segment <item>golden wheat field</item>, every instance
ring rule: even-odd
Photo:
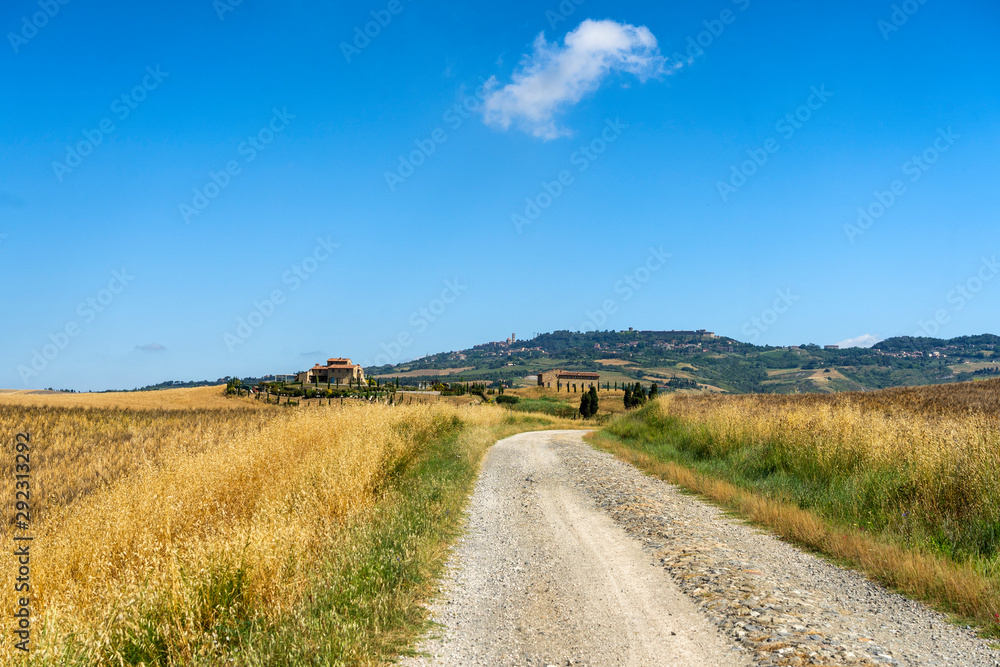
[[[695,397],[671,395],[661,399],[661,409],[687,423],[700,426],[713,456],[725,456],[733,448],[766,448],[774,453],[784,466],[813,478],[832,479],[860,471],[870,474],[879,471],[905,480],[910,501],[929,515],[1000,517],[1000,387],[999,381],[885,390],[880,392],[790,396],[770,395],[714,396]]]
[[[32,509],[31,588],[34,619],[31,664],[134,664],[133,654],[152,649],[136,645],[148,638],[165,663],[212,664],[224,640],[213,633],[233,610],[225,606],[234,599],[266,622],[286,615],[309,592],[310,578],[341,537],[342,528],[376,504],[388,480],[430,439],[461,422],[485,443],[504,415],[500,408],[439,405],[390,406],[357,402],[307,410],[266,407],[249,399],[225,399],[218,388],[137,395],[98,395],[6,394],[0,402],[0,429],[12,439],[16,431],[31,430]],[[4,516],[13,516],[13,455],[2,461]],[[22,656],[7,641],[0,645],[0,663],[9,664]],[[5,558],[0,574],[4,582],[14,581],[15,563]],[[2,528],[4,543],[10,545],[11,524]]]
[[[167,410],[210,409],[263,409],[267,407],[263,402],[235,400],[225,395],[221,386],[208,386],[204,387],[171,389],[155,391],[92,393],[72,393],[26,390],[0,390],[0,405],[70,407],[95,408]]]

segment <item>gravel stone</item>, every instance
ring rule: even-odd
[[[440,598],[430,608],[439,630],[415,648],[421,656],[402,659],[404,665],[763,665],[959,665],[1000,667],[1000,653],[970,630],[950,624],[944,615],[875,584],[857,572],[836,566],[724,514],[721,510],[584,443],[580,430],[525,433],[498,442],[487,456],[469,508],[468,531],[453,553]]]

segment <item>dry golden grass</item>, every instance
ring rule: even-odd
[[[432,394],[412,393],[407,393],[403,394],[397,394],[396,399],[402,405],[430,404],[435,405],[439,404],[444,405],[448,405],[457,407],[482,404],[482,400],[479,396],[469,394],[461,396],[441,396]]]
[[[595,360],[597,364],[601,364],[607,366],[621,366],[634,365],[635,362],[614,358],[604,359]]]
[[[0,404],[0,432],[9,437],[20,431],[30,431],[32,438],[31,464],[32,468],[32,520],[37,525],[46,520],[50,514],[143,468],[156,467],[181,455],[194,455],[214,448],[226,442],[259,432],[269,420],[284,413],[273,405],[269,411],[252,407],[234,408],[249,401],[223,398],[228,404],[226,409],[170,410],[98,409],[74,407],[21,407]],[[13,521],[14,493],[6,487],[13,482],[14,456],[5,456],[0,461],[0,479],[4,480],[0,508],[7,521]],[[9,525],[5,523],[0,527],[0,536],[8,535]],[[132,394],[118,394],[128,398]]]
[[[263,402],[225,396],[221,386],[208,386],[204,387],[171,389],[155,391],[129,392],[83,393],[44,392],[24,390],[0,390],[0,405],[102,408],[128,408],[140,410],[236,409],[245,409],[249,407],[260,409],[266,408]]]
[[[32,561],[33,665],[56,664],[74,650],[74,664],[124,664],[151,652],[169,664],[212,664],[225,649],[226,639],[211,633],[250,610],[263,626],[278,622],[310,594],[310,579],[342,538],[342,528],[375,507],[389,480],[430,440],[462,423],[483,442],[466,455],[478,458],[507,413],[492,406],[458,408],[446,405],[389,406],[353,402],[315,409],[227,410],[149,413],[114,410],[23,408],[4,423],[31,429],[38,456],[32,458],[36,488],[51,491],[55,497],[34,527],[33,554],[45,554]],[[7,641],[0,645],[0,661],[13,661],[18,654]],[[0,572],[3,581],[13,581],[12,559],[4,559]],[[101,469],[113,479],[93,481]]]
[[[991,379],[986,381],[897,388],[868,392],[847,392],[830,395],[818,394],[780,395],[776,394],[729,396],[714,399],[739,403],[748,401],[771,407],[791,406],[800,407],[814,406],[821,407],[855,406],[870,410],[877,410],[890,415],[906,415],[929,416],[940,415],[963,416],[977,414],[996,418],[1000,417],[1000,379]]]
[[[689,424],[697,424],[706,436],[707,455],[722,458],[737,449],[767,449],[779,465],[811,480],[829,480],[859,472],[879,473],[901,479],[907,495],[902,511],[913,509],[930,517],[984,517],[1000,521],[1000,425],[1000,382],[888,390],[883,392],[795,396],[757,395],[688,397],[668,395],[660,400],[660,410]]]

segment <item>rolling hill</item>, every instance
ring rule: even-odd
[[[460,351],[442,352],[405,363],[365,368],[370,377],[404,377],[407,383],[424,380],[500,382],[516,385],[529,384],[534,373],[555,368],[601,373],[601,382],[655,382],[673,389],[742,393],[832,392],[955,382],[1000,375],[1000,358],[994,356],[1000,344],[1000,336],[988,334],[948,339],[900,337],[887,339],[870,348],[829,349],[813,344],[783,347],[759,346],[701,331],[631,331],[578,332],[560,331],[541,334],[529,340],[491,342]]]

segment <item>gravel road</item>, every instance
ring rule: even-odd
[[[488,453],[469,508],[467,532],[454,551],[439,599],[430,608],[437,626],[417,648],[418,656],[401,659],[404,665],[714,665],[861,664],[1000,666],[1000,653],[969,630],[950,625],[942,615],[869,582],[859,574],[832,565],[724,515],[719,510],[585,444],[579,431],[524,433],[498,442]]]

